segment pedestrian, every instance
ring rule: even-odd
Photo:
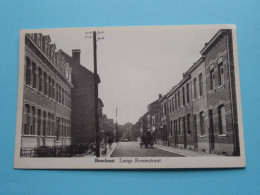
[[[111,148],[113,141],[112,137],[109,137],[108,141],[109,147],[110,151],[111,149]]]

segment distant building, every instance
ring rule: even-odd
[[[90,143],[95,142],[95,134],[96,130],[95,119],[95,108],[94,85],[94,73],[89,70],[85,67],[80,64],[80,49],[72,50],[72,56],[70,56],[64,52],[65,51],[60,50],[61,55],[65,58],[65,60],[69,62],[72,68],[72,77],[71,79],[74,86],[71,92],[71,115],[72,127],[71,125],[72,131],[72,143],[76,144],[85,143]],[[100,79],[98,77],[99,81],[100,83]]]
[[[159,100],[159,108],[160,122],[160,126],[158,128],[158,133],[156,133],[157,137],[157,143],[163,145],[168,145],[169,143],[169,141],[168,136],[169,138],[168,131],[168,121],[169,117],[168,108],[168,104],[167,93],[166,95],[160,96],[158,102]]]
[[[147,112],[141,117],[140,117],[139,121],[140,135],[142,135],[146,133],[148,129],[147,128],[147,120],[148,112]]]
[[[71,76],[72,70],[69,63],[61,56],[59,52],[55,52],[56,48],[55,44],[51,43],[51,39],[49,35],[43,35],[40,33],[25,34],[25,54],[24,85],[23,108],[21,143],[21,148],[32,148],[42,146],[62,146],[71,144],[71,90],[73,87],[71,80]]]
[[[141,137],[140,128],[140,122],[138,121],[131,127],[130,134],[130,140],[133,141],[137,141],[137,139]]]

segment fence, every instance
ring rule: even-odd
[[[79,155],[88,154],[95,155],[95,148],[90,145],[80,144],[76,145],[64,146],[51,146],[53,147],[47,146],[43,146],[32,148],[21,148],[20,155],[22,157],[71,157]]]

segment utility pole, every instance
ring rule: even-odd
[[[92,32],[86,32],[86,38],[93,38],[93,50],[94,68],[94,90],[95,108],[95,125],[96,129],[95,133],[96,143],[96,157],[100,157],[100,139],[99,122],[99,116],[98,99],[98,83],[97,64],[97,41],[101,39],[105,39],[102,37],[97,37],[97,35],[105,33],[102,31],[97,31],[99,32],[94,31]],[[88,36],[88,34],[92,34],[94,36]]]
[[[118,132],[117,119],[117,107],[116,109],[116,142],[118,142]]]

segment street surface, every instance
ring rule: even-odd
[[[116,148],[111,155],[111,157],[183,157],[180,155],[176,154],[158,149],[154,148],[150,148],[140,147],[139,142],[119,142],[119,143]]]

